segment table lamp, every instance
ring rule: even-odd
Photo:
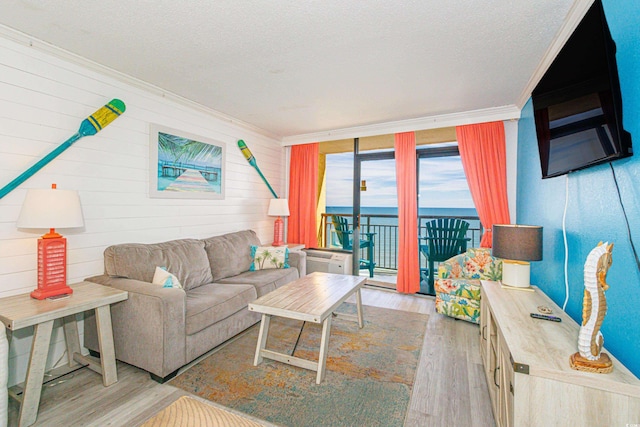
[[[268,215],[271,216],[277,216],[274,226],[274,237],[272,245],[275,246],[281,246],[285,245],[284,238],[284,222],[281,217],[290,215],[288,204],[288,200],[286,199],[276,198],[278,199],[271,199],[269,204]]]
[[[31,292],[31,297],[42,300],[54,296],[73,293],[72,289],[67,284],[66,251],[66,239],[56,232],[54,228],[74,228],[83,226],[83,217],[78,192],[70,190],[59,190],[54,183],[51,189],[30,189],[27,193],[17,223],[18,228],[44,229],[49,228],[49,232],[38,239],[37,255],[38,259],[37,289]]]
[[[492,228],[493,239],[492,252],[493,256],[499,258],[503,258],[503,267],[502,284],[508,286],[518,288],[530,288],[530,265],[529,261],[538,261],[542,260],[542,226],[506,224],[494,224]]]

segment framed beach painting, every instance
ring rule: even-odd
[[[225,144],[208,138],[169,128],[156,124],[150,124],[150,198],[214,199],[225,199]]]

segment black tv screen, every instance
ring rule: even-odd
[[[600,0],[596,0],[532,93],[532,97],[542,172],[542,178],[550,178],[598,164],[632,156],[631,135],[622,128],[622,103],[615,54],[615,49]]]

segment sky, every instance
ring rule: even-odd
[[[472,200],[459,156],[451,157],[420,159],[419,200],[419,207],[442,208],[458,207],[463,208],[475,208]],[[362,179],[366,180],[367,191],[361,192],[361,206],[366,207],[397,207],[397,196],[394,160],[383,160],[362,162]],[[326,160],[327,206],[352,206],[353,153],[328,154]]]

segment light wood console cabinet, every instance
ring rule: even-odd
[[[579,326],[541,291],[537,288],[532,292],[502,289],[499,282],[482,281],[480,335],[480,346],[496,424],[501,427],[542,426],[595,426],[640,426],[640,381],[607,351],[614,364],[614,371],[609,374],[590,373],[573,370],[569,363],[569,356],[576,352]],[[562,323],[531,318],[529,313],[538,313],[537,306],[547,306],[553,310],[552,315],[562,318]]]

